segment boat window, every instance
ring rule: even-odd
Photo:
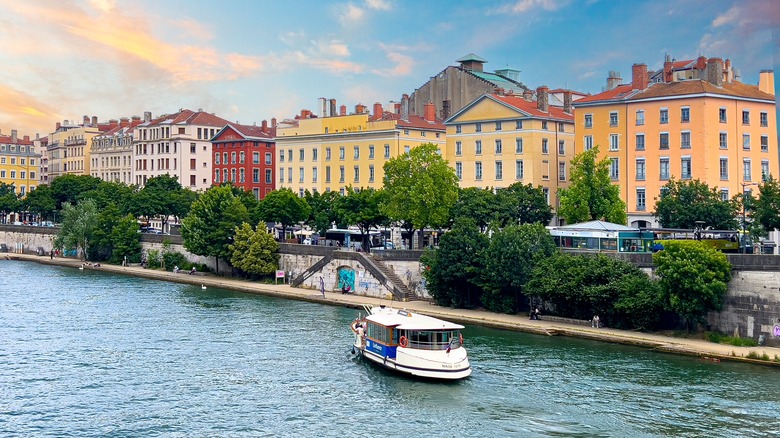
[[[409,347],[412,348],[426,350],[444,350],[460,347],[460,330],[454,331],[402,331],[401,334],[406,336],[409,341]]]
[[[397,335],[397,330],[372,322],[369,321],[367,329],[366,336],[379,342],[386,344],[390,344],[397,343],[398,336]]]

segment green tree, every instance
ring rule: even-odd
[[[488,239],[486,235],[480,232],[479,228],[470,218],[460,218],[455,221],[451,231],[443,235],[440,240],[438,249],[427,249],[421,257],[421,262],[427,289],[438,305],[459,308],[470,308],[479,305],[482,290],[478,280],[481,272],[484,268],[482,253],[488,245]]]
[[[699,180],[687,181],[677,181],[672,179],[661,188],[661,197],[656,201],[654,214],[659,221],[662,227],[694,229],[698,226],[697,222],[703,222],[702,228],[707,228],[723,230],[731,230],[736,229],[737,204],[732,201],[723,201],[720,194],[716,188],[711,188],[705,183]]]
[[[84,199],[84,194],[96,189],[102,180],[98,178],[87,175],[81,175],[65,174],[54,178],[51,182],[51,188],[55,199],[57,203],[57,208],[62,209],[64,203],[69,203],[75,205],[79,200]]]
[[[769,232],[776,229],[780,229],[780,182],[772,177],[762,183],[758,188],[758,199],[754,201],[752,216],[755,222],[761,225],[765,231]]]
[[[306,190],[304,198],[310,207],[309,217],[305,221],[307,225],[323,236],[328,229],[331,229],[333,223],[337,223],[337,228],[342,228],[346,227],[344,219],[340,217],[336,208],[336,204],[340,197],[340,193],[333,191],[322,193],[316,191],[312,193]]]
[[[241,200],[234,195],[230,187],[224,186],[209,187],[193,204],[188,216],[183,219],[181,231],[184,247],[191,253],[209,257],[215,257],[218,265],[220,259],[228,260],[231,254],[229,246],[233,241],[235,228],[249,220],[249,214]]]
[[[460,188],[458,198],[451,210],[451,214],[453,222],[459,219],[469,218],[479,227],[480,231],[486,231],[488,226],[494,218],[496,207],[496,197],[492,190],[475,187]]]
[[[114,228],[122,216],[118,208],[114,203],[110,203],[102,208],[98,207],[96,201],[96,207],[98,208],[97,221],[97,225],[94,230],[89,249],[90,260],[95,261],[103,261],[111,258],[114,245],[113,238],[113,232]],[[137,224],[136,228],[133,232],[137,235]],[[88,199],[94,201],[93,197]]]
[[[610,173],[611,161],[607,158],[597,161],[599,154],[598,146],[576,155],[571,162],[570,183],[568,188],[560,190],[559,195],[560,205],[558,212],[569,224],[595,220],[602,220],[613,223],[626,224],[627,220],[626,205],[620,196],[620,188],[612,183]]]
[[[121,216],[132,211],[131,207],[134,194],[134,188],[121,182],[107,181],[101,181],[95,188],[84,193],[79,197],[82,199],[93,199],[96,203],[97,208],[101,210],[115,204]]]
[[[21,203],[15,189],[15,186],[0,182],[0,211],[5,221],[5,219],[7,214],[11,212],[18,211]]]
[[[665,241],[663,250],[652,255],[665,305],[680,316],[689,328],[705,320],[708,312],[722,310],[724,297],[731,277],[731,265],[724,254],[698,241]]]
[[[234,243],[229,246],[231,253],[231,257],[230,261],[231,265],[248,274],[260,276],[273,274],[278,268],[278,255],[279,245],[274,239],[272,235],[265,232],[265,227],[258,226],[256,232],[248,223],[244,223],[236,228]]]
[[[35,190],[29,191],[23,201],[23,207],[24,209],[40,216],[42,220],[52,219],[56,207],[56,203],[50,186],[46,184],[43,184],[38,186]]]
[[[112,249],[111,256],[109,260],[113,263],[119,263],[123,261],[126,256],[128,260],[134,260],[139,256],[142,250],[141,240],[141,236],[138,232],[138,223],[136,218],[131,214],[127,214],[119,219],[113,228],[111,233]]]
[[[368,238],[369,232],[372,228],[376,228],[387,221],[387,216],[381,212],[380,206],[385,196],[384,191],[371,188],[359,190],[355,190],[351,186],[346,188],[346,195],[339,198],[336,203],[336,210],[339,217],[343,217],[347,225],[356,225],[360,230],[363,247],[366,251],[370,251],[370,246]]]
[[[273,190],[257,205],[257,216],[261,221],[270,222],[274,222],[282,225],[282,235],[286,239],[286,229],[290,226],[304,221],[309,217],[310,209],[309,205],[305,199],[299,197],[288,188]]]
[[[497,224],[501,227],[529,223],[535,223],[548,224],[553,217],[552,210],[547,202],[546,197],[541,187],[534,187],[530,184],[524,185],[518,182],[513,184],[506,188],[498,191],[496,195],[496,214]]]
[[[442,228],[446,226],[450,216],[450,211],[457,200],[458,192],[458,179],[454,170],[441,155],[436,145],[428,143],[413,148],[410,152],[388,160],[384,165],[384,189],[387,194],[387,198],[381,209],[388,217],[396,221],[403,221],[405,227],[412,237],[415,230],[427,227]]]
[[[148,179],[143,188],[136,193],[133,212],[137,216],[149,218],[154,217],[160,217],[164,230],[170,216],[181,217],[186,215],[197,196],[195,192],[181,186],[177,177],[166,174]],[[230,186],[236,196],[239,196],[234,187]],[[255,204],[250,204],[253,209]]]
[[[540,261],[552,255],[556,250],[555,244],[550,234],[542,224],[511,225],[493,234],[488,247],[484,253],[485,268],[482,272],[481,281],[484,290],[482,294],[482,302],[486,309],[497,312],[508,313],[515,313],[522,307],[524,286],[530,277],[533,269]]]
[[[55,247],[62,249],[75,249],[81,252],[83,259],[89,260],[89,250],[92,239],[98,225],[97,223],[98,213],[95,201],[86,198],[75,205],[68,203],[63,204],[62,219],[60,229],[54,241]]]

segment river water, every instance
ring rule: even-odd
[[[322,437],[329,436],[410,437],[601,436],[624,437],[777,436],[780,432],[780,370],[748,364],[714,363],[637,348],[562,337],[548,337],[470,326],[463,333],[474,370],[471,377],[455,384],[419,381],[392,374],[352,357],[350,349],[352,338],[348,325],[357,310],[200,287],[13,261],[0,262],[0,437],[56,436],[147,437],[266,436]]]

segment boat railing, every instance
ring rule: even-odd
[[[431,342],[413,341],[409,341],[408,346],[409,348],[423,350],[447,350],[448,348],[453,349],[457,348],[461,346],[459,339],[454,338],[449,342]]]

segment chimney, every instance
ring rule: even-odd
[[[572,114],[572,92],[569,90],[567,90],[563,92],[563,106],[564,112],[568,114]]]
[[[611,90],[617,87],[622,81],[622,79],[620,73],[616,71],[609,71],[609,74],[607,80],[607,90]]]
[[[718,87],[722,87],[723,83],[723,63],[722,59],[718,58],[709,58],[707,62],[707,73],[706,80],[712,84]]]
[[[131,126],[136,126],[141,123],[141,119],[140,116],[135,116],[135,115],[131,117]]]
[[[276,128],[277,123],[277,119],[276,118],[272,118],[271,121],[271,128]]]
[[[109,122],[109,129],[113,129],[117,127],[118,125],[118,120],[114,119],[110,119]]]
[[[122,128],[124,128],[128,126],[129,124],[129,118],[127,117],[122,117],[121,119],[120,117],[120,122],[119,126]]]
[[[92,116],[92,126],[97,127],[98,125],[98,117],[96,116]]]
[[[424,116],[425,120],[431,123],[435,122],[436,109],[435,105],[431,102],[429,102],[425,104],[424,109]]]
[[[544,86],[539,86],[536,91],[537,99],[537,106],[538,110],[546,113],[549,109],[548,91],[548,87]]]
[[[759,90],[772,95],[775,96],[774,78],[774,74],[773,70],[761,70],[759,77]]]
[[[695,69],[702,71],[706,69],[707,62],[707,58],[704,56],[699,56],[697,59],[696,65]]]
[[[144,113],[143,119],[144,123],[152,121],[151,120],[151,116],[152,118],[151,112],[147,111]]]
[[[379,119],[383,116],[383,108],[381,103],[379,102],[375,102],[373,106],[373,115],[374,119],[378,120]]]
[[[394,113],[396,114],[400,114],[402,105],[400,102],[394,102]]]
[[[358,114],[363,114],[366,112],[367,108],[365,105],[359,103],[355,105],[355,113]]]
[[[403,94],[402,97],[400,118],[403,120],[408,120],[409,116],[409,95],[407,94]]]
[[[533,100],[533,91],[529,89],[525,89],[523,92],[523,99],[530,102],[531,101]]]
[[[336,116],[337,114],[337,104],[336,99],[329,99],[328,103],[329,109],[328,107],[328,112],[329,116]]]
[[[320,97],[322,98],[318,98],[318,103],[317,107],[319,112],[320,117],[329,117],[328,110],[327,99]]]
[[[28,135],[25,135],[23,138],[23,139],[25,142],[29,142],[30,139]]]
[[[90,124],[90,120],[89,116],[85,115],[83,117],[83,126],[88,126]]]
[[[61,128],[61,124],[60,122],[56,122],[55,129],[55,131],[59,130]]]
[[[633,64],[632,69],[632,89],[637,90],[643,90],[648,87],[649,81],[647,65],[643,63],[638,64]]]
[[[11,142],[13,143],[17,143],[17,130],[11,130]]]
[[[268,132],[268,125],[266,120],[262,120],[261,125],[261,130],[262,132],[267,134]]]
[[[64,120],[63,122],[63,126],[70,126],[69,121],[70,120]]]
[[[346,105],[341,105],[339,109],[339,115],[343,116],[347,115],[347,109]]]
[[[673,80],[672,67],[672,63],[671,56],[667,54],[665,59],[664,66],[664,83],[671,83]]]

